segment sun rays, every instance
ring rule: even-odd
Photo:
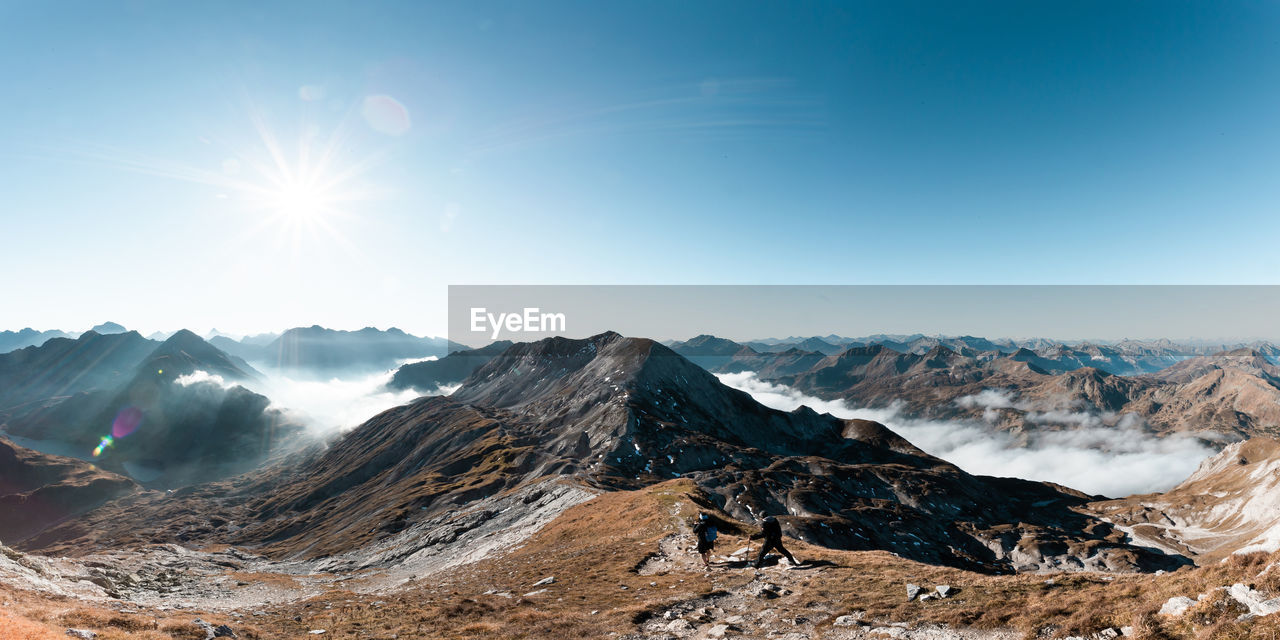
[[[269,237],[277,250],[297,258],[304,252],[326,253],[335,248],[351,254],[356,250],[344,231],[358,223],[363,206],[383,196],[383,192],[370,181],[370,171],[381,162],[382,154],[368,152],[354,134],[350,115],[326,130],[304,119],[292,128],[270,124],[261,111],[251,108],[246,110],[249,126],[227,136],[192,136],[197,144],[186,157],[203,157],[208,162],[181,161],[145,155],[125,149],[83,144],[55,150],[61,154],[69,152],[82,161],[125,171],[204,186],[214,203],[212,211],[245,221],[232,236],[232,244],[245,245]]]

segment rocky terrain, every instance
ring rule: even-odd
[[[460,563],[407,576],[376,570],[323,569],[319,561],[278,561],[236,547],[195,549],[174,545],[146,545],[67,558],[31,555],[0,546],[0,635],[40,640],[67,636],[68,629],[120,640],[213,637],[221,627],[241,638],[471,638],[481,635],[536,638],[616,637],[634,640],[689,638],[1060,638],[1266,637],[1280,627],[1267,609],[1277,593],[1276,558],[1263,554],[1232,557],[1232,561],[1162,575],[1074,573],[994,575],[916,563],[885,552],[833,550],[792,539],[786,543],[804,564],[794,568],[773,555],[759,573],[746,568],[753,526],[715,509],[691,480],[676,479],[633,491],[609,491],[568,508],[521,540]],[[725,525],[708,572],[692,553],[689,523],[699,511],[710,513]]]
[[[1256,438],[1228,446],[1219,454],[1205,461],[1191,477],[1168,492],[1093,503],[1090,510],[1125,530],[1138,543],[1199,559],[1203,562],[1217,560],[1234,553],[1257,551],[1271,552],[1280,549],[1280,441],[1268,438]]]

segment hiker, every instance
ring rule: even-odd
[[[782,533],[779,521],[774,516],[768,516],[763,520],[761,533],[751,538],[763,537],[762,546],[754,566],[757,570],[761,568],[767,555],[770,550],[776,550],[785,556],[793,567],[800,564],[782,544]]]
[[[717,528],[706,513],[700,513],[697,522],[693,528],[693,532],[697,541],[697,551],[701,556],[704,563],[704,568],[709,569],[710,564],[709,562],[710,554],[717,536]]]

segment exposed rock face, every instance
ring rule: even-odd
[[[48,455],[18,446],[7,440],[0,438],[0,540],[14,544],[52,524],[87,511],[117,497],[137,491],[137,485],[129,479],[97,469],[91,464],[75,459]]]
[[[1177,596],[1169,599],[1161,608],[1158,612],[1159,615],[1172,616],[1180,616],[1188,609],[1196,604],[1197,600],[1184,596]]]
[[[1088,509],[1129,532],[1135,542],[1197,558],[1202,563],[1242,551],[1258,550],[1273,551],[1280,547],[1280,441],[1267,438],[1254,438],[1227,447],[1219,454],[1203,462],[1192,476],[1168,492],[1093,503]]]

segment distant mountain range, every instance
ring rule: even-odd
[[[949,338],[918,337],[892,344],[853,345],[833,356],[791,347],[788,351],[761,353],[743,344],[703,335],[671,347],[714,373],[755,372],[759,378],[828,400],[840,399],[855,407],[897,407],[904,417],[986,420],[1003,429],[1046,428],[1073,428],[1086,413],[1099,423],[1117,424],[1126,414],[1159,432],[1220,432],[1237,439],[1280,432],[1280,369],[1273,365],[1280,351],[1268,342],[1217,350],[1207,345],[1179,345],[1166,341],[1128,341],[1112,345],[1080,344],[1072,347],[1044,340],[1025,346],[971,337]]]
[[[237,385],[187,379],[198,372],[232,383],[253,380],[261,375],[241,359],[222,352],[193,333],[183,329],[159,345],[132,332],[104,335],[91,331],[76,339],[56,338],[43,344],[0,355],[0,429],[9,434],[38,441],[53,441],[81,452],[86,457],[98,447],[94,460],[107,469],[128,474],[153,486],[174,486],[235,474],[253,468],[302,430],[270,405],[269,399]]]
[[[381,330],[369,327],[356,331],[333,330],[316,325],[290,329],[280,334],[268,333],[238,337],[215,330],[208,331],[204,339],[226,353],[270,368],[330,372],[344,370],[387,370],[410,360],[444,356],[454,351],[471,348],[442,338],[413,336],[395,328]],[[30,346],[40,346],[54,338],[73,338],[84,334],[25,329],[0,332],[0,354]],[[94,327],[90,332],[102,335],[126,333],[126,328],[114,322],[107,322]],[[158,343],[169,339],[175,333],[155,332],[146,338]]]
[[[4,353],[25,347],[41,345],[49,339],[58,338],[68,338],[72,336],[64,332],[56,330],[44,331],[39,331],[29,328],[25,328],[18,331],[0,331],[0,353]]]
[[[1021,340],[993,339],[970,336],[947,337],[916,335],[905,336],[878,335],[859,338],[847,338],[836,336],[760,340],[741,343],[703,334],[687,341],[667,343],[674,350],[688,356],[736,357],[740,362],[726,368],[741,370],[758,370],[759,363],[750,361],[753,357],[793,350],[830,355],[837,355],[852,347],[882,346],[902,354],[923,355],[939,346],[962,355],[989,360],[1006,354],[1025,360],[1035,359],[1037,366],[1059,373],[1088,366],[1118,375],[1134,375],[1158,371],[1187,358],[1244,348],[1255,350],[1274,360],[1280,357],[1280,348],[1268,342],[1235,343],[1175,342],[1167,340],[1103,342],[1065,342],[1042,339]],[[724,369],[728,359],[700,364],[712,364],[711,368]],[[714,354],[706,353],[707,343],[715,341],[719,351]]]
[[[268,340],[266,335],[249,337],[236,341],[224,336],[216,336],[209,341],[221,349],[250,361],[274,368],[301,370],[383,370],[395,367],[407,360],[431,357],[443,357],[453,351],[469,349],[465,346],[440,338],[413,336],[395,328],[384,330],[366,328],[356,331],[346,331],[329,329],[318,326],[292,328]]]

